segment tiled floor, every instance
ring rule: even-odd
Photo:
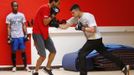
[[[88,72],[88,75],[122,75],[124,74],[120,72],[122,71],[95,71],[93,72]],[[79,72],[66,71],[62,69],[54,69],[53,71],[54,75],[79,75]],[[21,71],[14,72],[8,71],[0,71],[0,75],[32,75],[32,73],[31,72]],[[41,75],[47,75],[47,74],[40,70],[39,73]],[[131,70],[130,73],[130,75],[134,75],[134,70]]]

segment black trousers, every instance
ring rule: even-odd
[[[80,71],[80,75],[87,75],[87,72],[86,63],[88,63],[86,60],[86,56],[94,50],[95,50],[105,57],[106,58],[110,60],[115,63],[119,68],[120,66],[120,70],[121,68],[122,70],[125,65],[122,60],[121,60],[115,56],[111,54],[111,53],[107,51],[102,41],[102,38],[94,40],[87,40],[87,41],[79,52],[78,56],[79,64]]]

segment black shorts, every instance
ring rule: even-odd
[[[39,55],[44,56],[46,57],[46,53],[45,49],[46,49],[51,53],[56,53],[56,50],[52,40],[50,37],[46,40],[44,40],[41,34],[33,34],[33,36],[34,44],[37,50]]]

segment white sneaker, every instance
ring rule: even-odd
[[[16,72],[16,67],[13,67],[12,70],[14,72]]]
[[[130,67],[131,66],[127,65],[122,69],[122,71],[124,74],[125,75],[129,75],[130,73],[129,74]]]
[[[31,72],[31,69],[30,71],[29,67],[24,68],[27,70],[25,71]]]

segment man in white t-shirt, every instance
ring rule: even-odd
[[[105,57],[105,58],[109,59],[113,62],[116,63],[117,66],[121,68],[119,69],[122,69],[122,72],[126,75],[130,74],[129,73],[129,65],[125,65],[122,60],[121,60],[118,58],[114,56],[109,52],[106,49],[102,41],[102,37],[97,27],[97,26],[94,16],[90,13],[86,12],[82,12],[80,9],[79,5],[78,4],[74,4],[71,8],[71,10],[70,8],[73,17],[68,20],[67,19],[67,23],[59,26],[61,27],[59,28],[65,29],[73,25],[73,24],[77,24],[76,26],[76,30],[80,30],[84,32],[82,33],[84,33],[86,38],[87,38],[87,40],[83,47],[81,49],[78,54],[78,58],[80,71],[80,75],[87,75],[86,63],[89,63],[86,60],[86,56],[94,50],[95,50]]]
[[[25,17],[23,13],[18,12],[18,3],[16,1],[12,1],[14,2],[11,2],[12,12],[9,14],[8,15],[6,18],[6,22],[8,30],[8,43],[10,43],[12,48],[12,60],[13,66],[12,71],[15,72],[16,70],[16,52],[17,50],[21,50],[22,54],[22,57],[25,69],[28,71],[30,71],[30,70],[27,66],[27,62],[25,50],[25,45],[24,41],[25,41],[27,36],[25,35],[27,35],[27,31],[25,23],[26,21]]]

